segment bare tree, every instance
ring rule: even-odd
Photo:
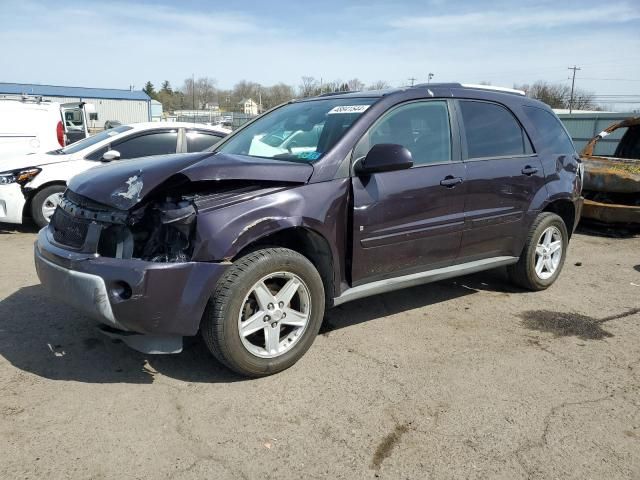
[[[284,83],[279,83],[269,87],[264,87],[262,97],[263,107],[266,109],[271,108],[295,98],[295,92],[293,87]]]
[[[349,80],[347,83],[349,91],[359,91],[364,89],[365,85],[364,83],[357,78],[356,78]]]
[[[302,76],[301,79],[301,83],[299,86],[299,93],[301,97],[308,97],[316,95],[319,88],[319,83],[314,77],[308,76]]]
[[[336,80],[330,81],[323,85],[323,91],[326,92],[334,92],[341,91],[342,88],[344,84],[343,80],[337,79]]]
[[[515,88],[522,90],[530,97],[541,101],[547,104],[552,108],[561,109],[569,108],[571,96],[571,90],[570,86],[561,84],[553,84],[542,81],[538,81],[531,85],[514,85]],[[577,89],[574,90],[573,109],[598,109],[592,93]]]
[[[387,89],[391,87],[390,84],[385,81],[381,80],[379,80],[374,82],[367,86],[367,90],[380,90]]]
[[[217,82],[214,78],[207,77],[197,79],[195,87],[196,87],[196,97],[202,109],[211,104],[217,103],[217,91],[216,86]]]
[[[203,77],[194,81],[192,78],[185,79],[181,90],[180,90],[184,97],[184,108],[203,109],[207,104],[211,104],[217,101],[217,97],[216,80],[209,77]]]
[[[257,103],[259,99],[261,92],[262,86],[258,83],[245,80],[242,80],[234,85],[232,93],[233,93],[233,99],[235,103],[239,103],[244,99],[253,99]]]

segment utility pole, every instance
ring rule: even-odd
[[[581,70],[581,68],[574,65],[573,67],[568,67],[569,70],[573,70],[571,91],[569,105],[569,113],[571,114],[572,112],[574,96],[575,76],[577,71]]]
[[[195,112],[195,77],[193,73],[192,74],[192,99],[193,109]],[[194,111],[194,115],[195,117],[195,113]]]
[[[410,82],[410,84],[413,88],[414,84],[414,83],[416,79],[417,78],[411,77],[408,79]]]
[[[430,72],[429,74],[428,72],[428,79],[427,84],[429,84],[431,80],[434,76],[434,74]]]

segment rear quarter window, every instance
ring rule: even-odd
[[[575,154],[575,148],[571,139],[559,119],[553,114],[540,108],[529,106],[524,106],[523,110],[526,116],[534,126],[537,132],[538,140],[542,145],[544,149],[556,154]]]
[[[530,153],[529,142],[522,128],[511,112],[504,107],[493,103],[467,100],[459,101],[464,126],[464,130],[469,159],[480,158],[503,157],[516,156]]]
[[[189,131],[186,133],[187,147],[187,152],[201,152],[217,144],[223,139],[224,135],[211,133],[202,131]]]

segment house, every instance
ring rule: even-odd
[[[252,116],[258,115],[259,111],[259,106],[253,99],[249,98],[248,99],[244,99],[239,103],[240,107],[240,111],[248,115],[254,115]]]

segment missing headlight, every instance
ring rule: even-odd
[[[192,244],[191,240],[195,226],[196,212],[195,208],[191,202],[183,199],[174,199],[168,198],[163,202],[159,202],[147,207],[145,214],[140,222],[135,225],[132,229],[134,241],[134,256],[150,261],[159,262],[182,262],[189,261],[192,250]]]

